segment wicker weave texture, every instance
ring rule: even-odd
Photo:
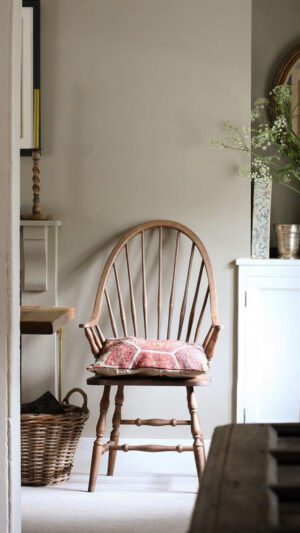
[[[67,481],[70,477],[73,465],[73,459],[83,427],[89,415],[87,407],[87,396],[82,390],[77,388],[71,390],[66,396],[62,403],[65,410],[64,414],[51,415],[43,414],[37,415],[25,414],[21,415],[21,477],[22,485],[38,486],[58,484]],[[69,397],[75,392],[79,392],[83,397],[83,406],[79,407],[69,404]]]

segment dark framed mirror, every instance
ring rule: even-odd
[[[291,89],[291,97],[292,121],[292,127],[297,136],[300,136],[300,114],[299,110],[300,102],[300,44],[295,48],[293,48],[285,58],[278,71],[274,81],[274,87],[281,85],[289,85]]]

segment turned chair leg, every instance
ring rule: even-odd
[[[115,398],[115,410],[113,415],[112,424],[113,428],[110,437],[110,441],[114,441],[114,446],[109,448],[109,454],[107,474],[109,476],[113,476],[114,472],[115,465],[117,453],[117,449],[120,434],[119,430],[121,421],[121,410],[123,405],[124,397],[124,386],[118,386],[117,392]]]
[[[104,444],[103,439],[105,430],[106,422],[106,415],[108,410],[109,404],[110,386],[105,386],[102,398],[100,404],[100,414],[96,428],[96,439],[94,443],[91,464],[88,491],[90,492],[94,492],[98,472],[100,467],[101,459],[104,448]]]
[[[196,396],[194,391],[194,387],[187,387],[187,398],[188,406],[191,417],[191,431],[193,436],[194,442],[193,446],[194,450],[194,454],[197,472],[199,482],[204,470],[206,460],[204,444],[204,439],[201,430],[198,414],[198,409]]]

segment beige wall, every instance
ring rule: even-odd
[[[287,54],[300,43],[299,21],[300,15],[300,2],[296,0],[253,0],[252,15],[252,100],[268,94],[279,67]],[[279,184],[275,184],[273,188],[272,209],[271,222],[284,223],[300,223],[300,197]],[[275,244],[275,236],[272,228],[272,243]]]
[[[89,319],[99,274],[112,244],[123,230],[141,221],[158,217],[177,219],[194,229],[201,237],[210,251],[218,285],[221,320],[225,327],[212,370],[213,384],[198,392],[205,436],[209,436],[214,426],[230,422],[235,350],[235,292],[233,259],[249,255],[250,211],[250,187],[248,182],[235,176],[235,158],[232,154],[210,150],[209,139],[218,135],[223,121],[229,118],[236,122],[247,123],[250,108],[251,4],[249,0],[98,0],[42,0],[42,129],[43,133],[42,180],[42,199],[44,208],[53,211],[63,224],[60,235],[59,262],[60,304],[77,306],[77,321],[65,332],[64,391],[78,384],[86,389],[86,366],[91,359],[85,339],[76,324]],[[157,416],[185,416],[186,412],[179,402],[186,397],[182,391],[128,390],[128,403],[123,416],[144,414],[135,405],[144,397],[147,401],[147,414]],[[29,207],[31,199],[31,161],[22,159],[22,205]],[[92,414],[86,428],[86,435],[94,435],[99,389],[91,387],[88,392]],[[123,432],[130,436],[142,436],[138,429],[125,427]],[[174,436],[163,428],[158,435]]]

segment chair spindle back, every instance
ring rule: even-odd
[[[189,342],[198,342],[205,319],[209,321],[208,330],[202,342],[208,359],[212,357],[220,327],[218,313],[215,282],[210,260],[205,247],[200,239],[187,227],[177,222],[161,220],[156,220],[141,224],[131,229],[121,238],[112,251],[102,272],[97,292],[91,321],[83,326],[93,352],[96,357],[106,338],[132,335],[162,339],[180,339]],[[103,324],[110,322],[110,334],[104,334]]]

